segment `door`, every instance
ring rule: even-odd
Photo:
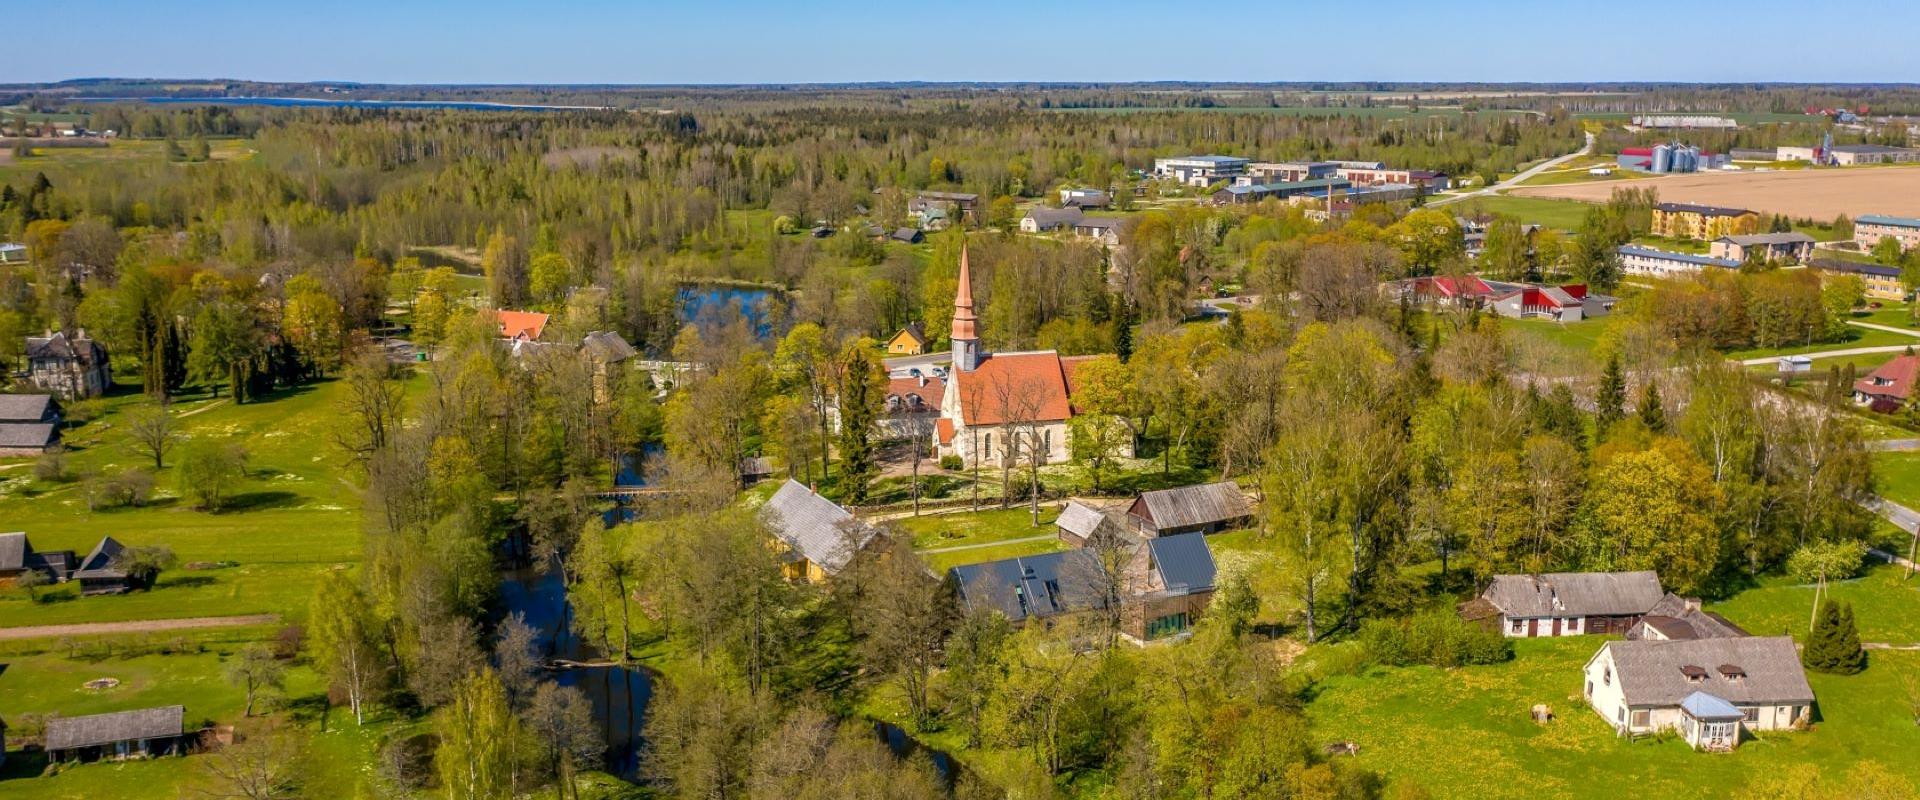
[[[1556,637],[1561,635],[1562,620],[1559,618],[1554,618],[1552,621],[1552,635]]]
[[[1538,619],[1528,619],[1528,629],[1527,634],[1530,638],[1538,635]]]

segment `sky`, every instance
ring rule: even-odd
[[[1140,0],[968,0],[961,2],[818,0],[550,0],[327,0],[207,0],[163,4],[152,0],[50,0],[15,4],[1,16],[10,32],[0,50],[0,82],[42,82],[84,77],[192,78],[389,83],[809,83],[871,81],[1457,81],[1920,82],[1920,2],[1910,0],[1752,0],[1732,5],[1642,0],[1402,0],[1151,2]]]

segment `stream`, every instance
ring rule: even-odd
[[[645,709],[653,691],[653,675],[642,667],[593,666],[547,672],[547,678],[561,685],[578,688],[591,702],[594,718],[608,747],[605,760],[608,771],[632,781],[639,777],[641,736]],[[500,587],[500,600],[507,613],[521,613],[538,634],[539,645],[545,658],[590,661],[603,655],[570,632],[570,612],[564,584],[558,568],[529,567],[506,572]]]

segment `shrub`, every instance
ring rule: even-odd
[[[941,457],[939,461],[939,468],[950,471],[959,471],[964,468],[964,464],[961,458],[957,455],[947,455]]]
[[[69,478],[64,452],[63,448],[55,447],[38,458],[34,465],[34,475],[36,479],[46,482],[63,482]]]
[[[1449,611],[1435,610],[1399,620],[1370,620],[1361,629],[1360,638],[1370,657],[1376,662],[1396,666],[1421,664],[1443,667],[1498,663],[1510,659],[1512,654],[1511,644],[1497,632],[1463,620]]]
[[[154,478],[151,472],[137,467],[122,472],[102,482],[99,492],[102,499],[108,506],[142,506],[150,496],[154,485]]]

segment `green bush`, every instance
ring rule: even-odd
[[[941,457],[939,461],[940,468],[950,471],[959,471],[963,469],[964,465],[962,459],[957,455],[947,455]]]
[[[1398,620],[1369,620],[1360,630],[1360,639],[1368,654],[1375,662],[1394,666],[1427,665],[1442,667],[1500,663],[1512,657],[1511,644],[1497,632],[1468,622],[1445,610],[1435,610]]]

